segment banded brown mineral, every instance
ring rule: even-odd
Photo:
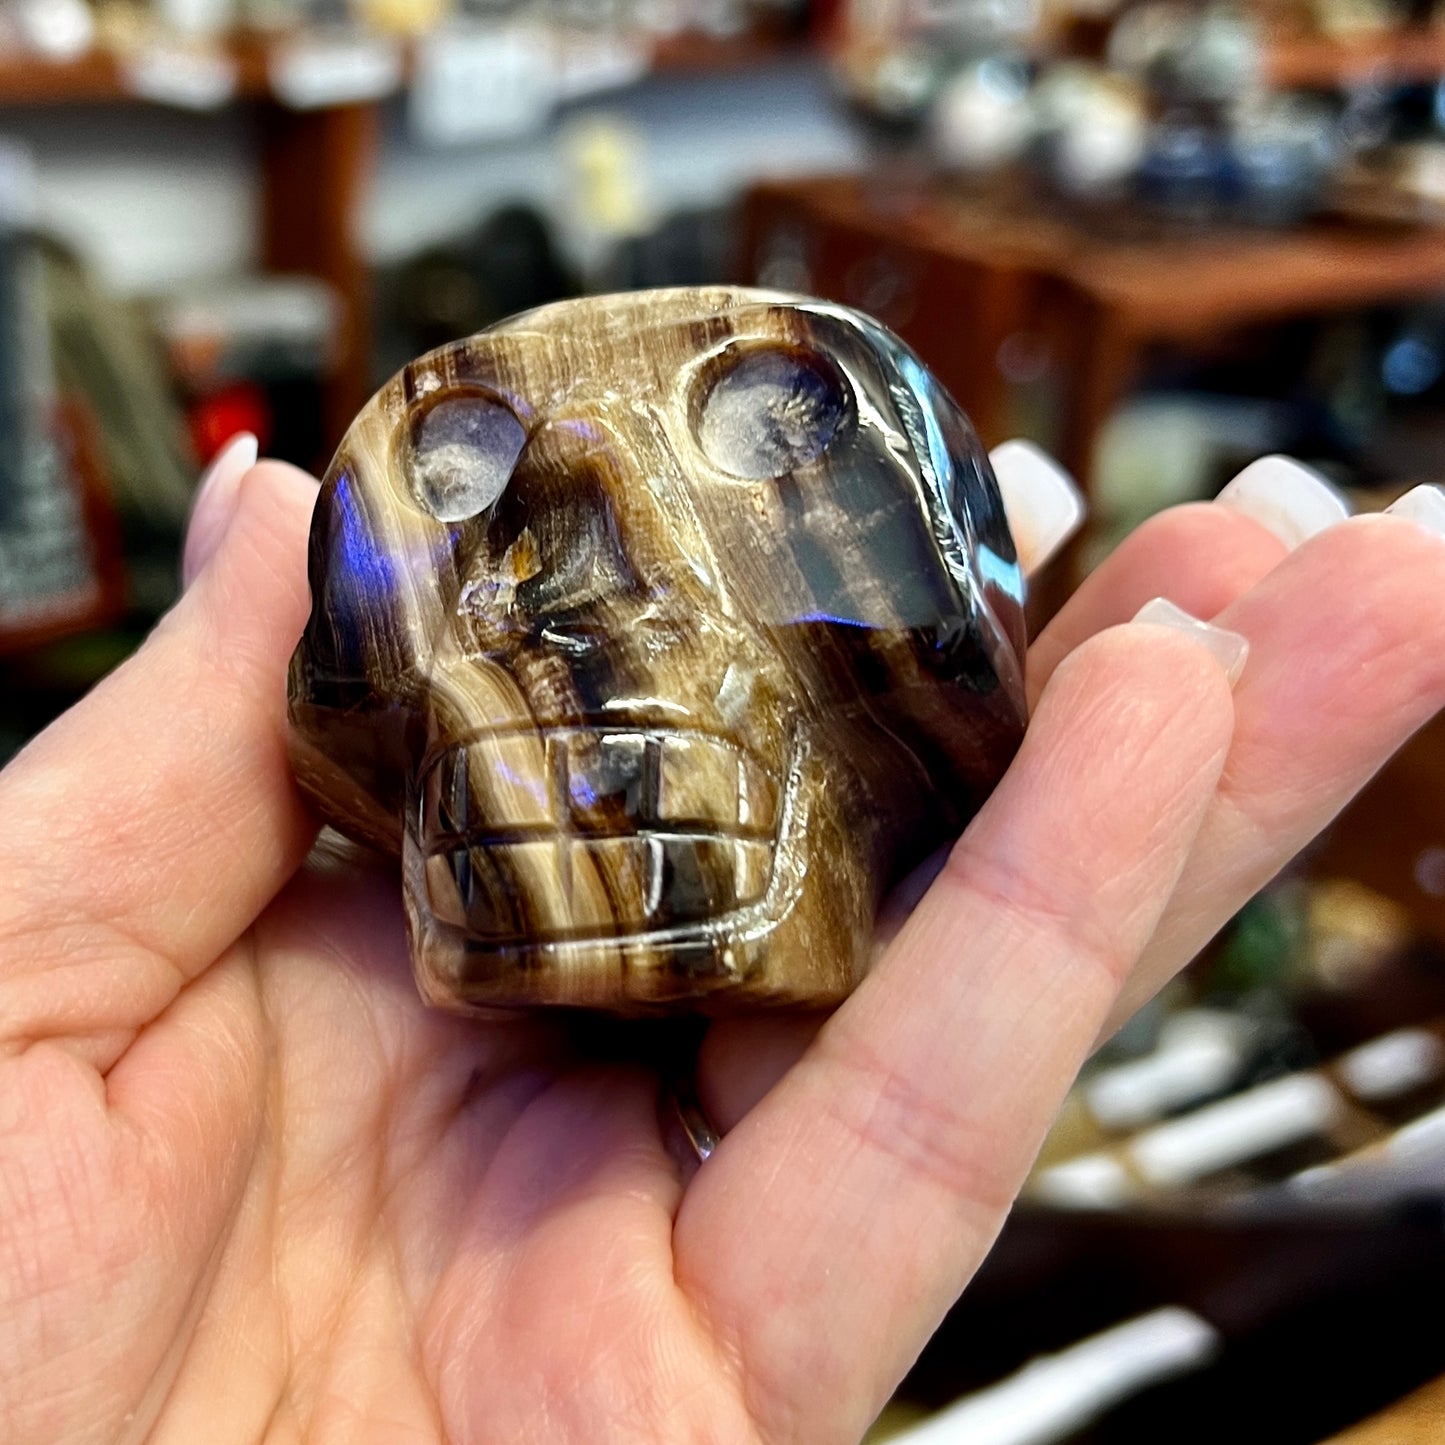
[[[393,378],[356,418],[326,476],[310,534],[311,616],[290,668],[291,749],[297,778],[324,816],[347,834],[399,854],[416,974],[425,997],[445,1006],[564,1004],[621,1013],[837,1002],[867,970],[874,913],[887,887],[961,829],[1009,763],[1024,730],[1022,580],[989,463],[967,420],[916,358],[875,322],[837,305],[752,290],[707,288],[591,298],[536,310],[422,357]]]

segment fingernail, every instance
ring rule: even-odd
[[[1082,524],[1086,510],[1083,496],[1066,471],[1038,447],[1024,440],[1010,440],[992,450],[990,457],[1023,572],[1034,573],[1053,557]]]
[[[1432,532],[1445,536],[1445,489],[1433,484],[1423,484],[1411,489],[1384,509],[1387,514],[1406,518]]]
[[[1221,490],[1216,502],[1251,518],[1273,533],[1291,550],[1312,536],[1351,515],[1344,497],[1317,472],[1290,458],[1274,454],[1251,463]]]
[[[188,586],[218,547],[236,510],[241,479],[256,464],[258,456],[258,440],[253,434],[242,432],[231,438],[214,458],[200,480],[195,495],[183,553],[183,583]]]
[[[1184,633],[1209,651],[1219,662],[1231,686],[1235,684],[1243,671],[1249,652],[1249,641],[1242,635],[1196,618],[1166,598],[1158,597],[1146,603],[1132,619],[1135,623],[1171,627]]]

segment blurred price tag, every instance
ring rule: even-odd
[[[400,44],[387,38],[346,33],[334,36],[316,35],[299,38],[279,46],[271,53],[267,75],[274,95],[284,104],[297,111],[378,100],[399,90],[403,79],[403,58]]]
[[[123,63],[122,69],[127,89],[140,98],[189,110],[202,111],[218,109],[234,98],[239,84],[236,63],[222,51],[178,45],[153,44],[138,52]]]
[[[76,629],[105,625],[119,614],[125,591],[125,575],[114,514],[80,412],[68,405],[60,412],[31,412],[18,446],[10,447],[0,472],[0,654]]]
[[[554,48],[544,32],[523,26],[502,27],[450,28],[423,39],[417,46],[410,104],[411,124],[418,139],[431,144],[451,144],[499,139],[526,134],[542,128],[550,117],[559,97],[559,72]]]

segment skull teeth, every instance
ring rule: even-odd
[[[761,898],[766,893],[772,861],[772,845],[762,840],[681,834],[647,834],[630,837],[592,838],[561,836],[453,847],[426,859],[427,895],[435,916],[479,938],[495,942],[629,934],[700,922]]]
[[[444,756],[427,776],[421,825],[429,902],[437,918],[491,942],[622,935],[700,922],[763,898],[771,872],[777,797],[773,782],[756,761],[737,748],[703,734],[657,730],[581,729],[490,734]]]
[[[643,830],[765,838],[773,836],[777,790],[763,769],[740,749],[700,733],[580,728],[537,733],[512,732],[489,735],[444,756],[430,772],[425,787],[421,832],[425,851],[433,851],[440,841],[517,841],[519,834],[576,830],[586,834],[629,836]]]

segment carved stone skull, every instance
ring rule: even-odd
[[[867,968],[874,915],[885,889],[959,831],[1012,759],[1025,723],[1020,573],[989,464],[968,422],[910,351],[873,321],[840,306],[767,292],[716,288],[601,297],[545,307],[422,357],[390,381],[357,417],[327,474],[312,524],[312,613],[289,676],[293,759],[299,781],[340,830],[400,854],[416,974],[428,1000],[451,1006],[558,1004],[637,1014],[666,1006],[712,1011],[760,1003],[828,1004],[845,996]]]

